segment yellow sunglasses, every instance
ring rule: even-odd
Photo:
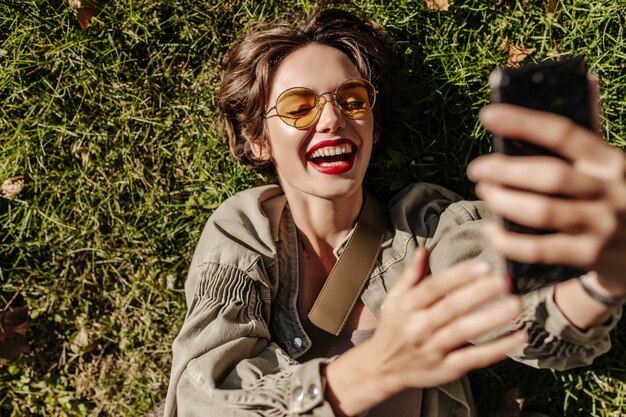
[[[327,92],[319,94],[308,88],[302,87],[294,87],[286,90],[279,95],[274,106],[267,110],[263,117],[268,118],[268,114],[274,109],[284,123],[297,128],[306,128],[316,121],[326,102],[331,101],[340,112],[350,119],[363,119],[372,111],[376,98],[376,91],[374,87],[369,81],[362,79],[348,79],[340,84],[333,92]],[[326,94],[332,94],[332,99],[327,99]]]

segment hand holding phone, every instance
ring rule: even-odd
[[[588,78],[586,64],[583,58],[578,57],[557,61],[548,61],[538,64],[531,64],[518,68],[503,68],[494,70],[489,77],[492,103],[505,103],[558,114],[569,118],[576,123],[588,129],[593,130]],[[523,293],[548,285],[554,282],[568,279],[583,274],[585,271],[572,267],[561,265],[533,264],[523,263],[508,259],[507,264],[507,271],[513,282],[514,292]],[[567,160],[567,158],[552,151],[525,141],[493,135],[493,151],[515,156],[550,156]],[[551,230],[529,228],[504,218],[504,224],[507,229],[519,233],[542,234],[552,233]]]

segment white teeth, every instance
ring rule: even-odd
[[[335,162],[323,162],[319,164],[319,166],[326,167],[336,166],[345,164],[345,162],[341,161],[337,161]]]
[[[336,146],[331,146],[318,149],[311,154],[310,158],[326,157],[350,153],[352,152],[352,145],[348,144],[343,144]]]

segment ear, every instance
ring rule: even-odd
[[[250,148],[253,154],[257,160],[267,161],[271,159],[271,151],[268,139],[259,138],[250,142]]]

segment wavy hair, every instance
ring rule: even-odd
[[[271,89],[274,73],[285,57],[296,50],[313,43],[334,47],[348,56],[364,78],[369,79],[378,91],[377,104],[373,110],[375,121],[375,138],[391,123],[394,97],[397,93],[395,84],[398,65],[398,61],[388,43],[384,29],[374,21],[346,10],[335,8],[325,8],[323,4],[318,4],[309,16],[297,26],[285,20],[257,25],[232,44],[225,56],[218,101],[224,132],[231,152],[236,159],[248,167],[271,171],[272,162],[255,158],[251,145],[255,141],[266,142],[264,111]]]

